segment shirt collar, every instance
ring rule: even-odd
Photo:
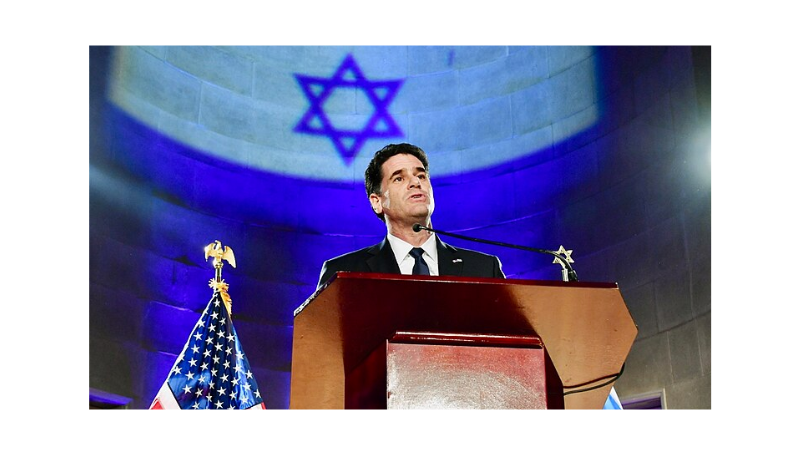
[[[406,256],[408,256],[410,251],[414,246],[403,240],[396,237],[391,234],[387,234],[387,238],[389,242],[397,262],[399,264],[403,261]],[[438,263],[438,255],[436,241],[436,234],[432,235],[420,246],[428,256]]]

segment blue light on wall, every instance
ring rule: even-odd
[[[534,155],[551,153],[553,146],[591,127],[598,120],[597,71],[594,52],[590,47],[294,47],[277,46],[271,47],[176,47],[118,48],[111,72],[110,99],[127,114],[164,135],[203,153],[251,168],[298,177],[327,181],[358,182],[373,152],[389,142],[405,141],[421,145],[429,154],[436,176],[459,175]]]

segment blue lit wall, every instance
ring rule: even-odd
[[[238,267],[223,269],[233,300],[233,319],[268,408],[288,408],[293,311],[314,289],[323,260],[380,241],[386,230],[370,210],[363,185],[363,172],[374,151],[391,142],[411,142],[428,151],[437,203],[433,227],[501,241],[557,250],[560,244],[572,250],[581,281],[618,281],[641,331],[618,392],[632,395],[656,386],[674,387],[676,400],[702,404],[706,391],[692,397],[679,392],[706,381],[710,401],[710,327],[710,291],[705,296],[702,284],[710,272],[710,177],[705,125],[699,112],[692,49],[684,48],[503,47],[272,47],[139,47],[91,49],[90,257],[90,388],[131,398],[132,408],[146,408],[161,385],[212,291],[206,286],[214,271],[203,259],[203,246],[217,239],[234,250]],[[499,254],[509,278],[559,279],[559,269],[544,256],[445,239],[454,244]],[[669,368],[654,378],[647,359],[661,355]],[[673,366],[671,358],[693,347],[702,353]],[[668,343],[680,332],[688,342]]]

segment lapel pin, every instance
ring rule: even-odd
[[[458,258],[456,259],[455,259],[451,262],[456,263],[461,263],[462,261],[462,259]]]

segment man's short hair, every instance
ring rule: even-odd
[[[382,166],[390,157],[400,154],[408,154],[417,158],[422,164],[426,172],[429,172],[429,166],[426,154],[422,149],[414,145],[405,143],[399,144],[390,144],[377,151],[370,162],[365,171],[365,187],[367,195],[376,194],[381,194],[382,190],[381,185],[383,176],[382,173]],[[379,218],[384,219],[383,214],[376,214]]]

